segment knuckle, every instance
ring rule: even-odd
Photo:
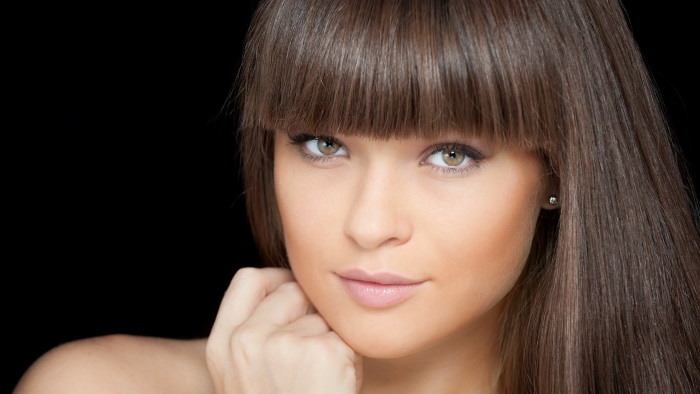
[[[286,282],[279,286],[277,290],[281,293],[284,293],[284,297],[289,300],[293,301],[297,304],[304,303],[308,301],[306,295],[298,284],[297,282]]]
[[[330,331],[320,337],[329,352],[340,355],[354,354],[354,352],[334,331]]]
[[[258,359],[262,343],[266,339],[260,326],[253,324],[247,324],[238,327],[232,334],[229,347],[234,364],[241,365],[247,365],[252,364],[254,360]]]
[[[285,282],[278,287],[279,291],[283,291],[293,293],[303,294],[303,293],[300,287],[297,282]]]
[[[242,267],[237,270],[232,279],[232,283],[243,281],[245,282],[250,281],[262,281],[262,275],[258,268],[250,267]]]
[[[284,300],[285,304],[293,308],[306,308],[309,302],[307,297],[299,285],[295,282],[285,282],[278,287],[274,292],[278,300]]]
[[[315,352],[319,354],[330,355],[337,353],[337,346],[326,338],[325,336],[314,338],[316,339],[311,342],[310,346],[312,346]]]
[[[297,344],[298,340],[294,335],[288,332],[282,331],[276,331],[269,336],[266,345],[266,352],[273,355],[279,355],[281,351],[288,349],[294,348]]]
[[[263,336],[262,331],[263,331],[259,324],[255,324],[247,322],[242,324],[235,329],[231,335],[231,343],[233,347],[245,346],[249,346],[252,344],[257,344],[261,342]]]

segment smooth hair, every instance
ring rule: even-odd
[[[538,151],[549,168],[549,178],[558,184],[560,209],[542,212],[528,262],[508,301],[501,333],[501,385],[506,393],[700,393],[700,269],[700,241],[696,200],[664,115],[662,104],[629,27],[622,5],[614,0],[263,0],[253,17],[233,100],[240,106],[240,146],[247,207],[252,231],[264,263],[287,267],[282,228],[273,185],[273,135],[277,131],[331,135],[337,132],[383,138],[438,135],[450,130]]]

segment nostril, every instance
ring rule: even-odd
[[[392,210],[383,210],[380,212],[365,212],[363,213],[355,212],[349,215],[345,227],[345,234],[355,242],[359,246],[364,249],[374,249],[383,246],[399,245],[407,242],[411,235],[411,227],[409,221]]]

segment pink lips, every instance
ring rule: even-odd
[[[359,303],[371,307],[388,307],[404,300],[414,294],[415,292],[423,282],[409,279],[392,274],[384,273],[370,274],[360,270],[351,270],[339,273],[341,282],[350,295]]]

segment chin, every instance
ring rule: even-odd
[[[373,335],[371,338],[366,335],[348,335],[344,336],[339,333],[337,334],[357,353],[364,357],[376,359],[395,359],[408,356],[419,351],[416,347],[415,341],[398,341],[390,336],[386,335]]]
[[[342,340],[356,352],[364,357],[380,359],[388,359],[401,358],[422,351],[429,347],[433,341],[439,342],[439,339],[426,337],[427,332],[415,331],[416,325],[410,329],[394,316],[353,317],[346,315],[341,316],[335,315],[328,318],[324,317],[329,325],[338,335]]]

